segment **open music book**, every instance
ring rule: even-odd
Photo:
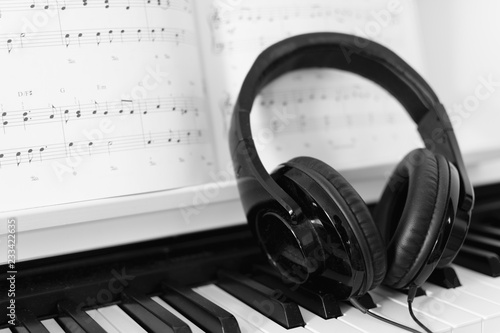
[[[355,34],[376,40],[394,50],[419,71],[426,74],[421,43],[422,35],[415,1],[318,0],[312,3],[302,1],[186,0],[14,0],[0,3],[0,63],[2,75],[0,82],[0,208],[1,218],[17,217],[19,231],[26,234],[26,247],[40,248],[40,237],[63,237],[75,232],[65,228],[70,224],[85,222],[94,227],[80,232],[93,235],[85,245],[71,245],[77,237],[70,236],[60,253],[112,244],[105,239],[114,232],[115,244],[244,222],[237,201],[227,143],[227,127],[235,99],[245,75],[256,57],[264,48],[288,36],[315,31],[335,31]],[[332,70],[311,70],[291,73],[271,84],[256,101],[252,119],[256,139],[264,164],[270,169],[294,156],[309,155],[325,160],[364,184],[360,191],[367,201],[374,201],[380,188],[373,190],[387,175],[389,168],[412,148],[422,145],[414,125],[398,103],[379,87],[356,76]],[[227,218],[214,217],[218,206],[198,209],[225,200],[233,202]],[[176,208],[179,228],[155,213]],[[191,223],[208,217],[221,221],[212,225]],[[21,255],[24,259],[52,253],[48,251]],[[197,208],[195,213],[180,209],[188,206]],[[135,232],[138,227],[151,229],[145,233]]]

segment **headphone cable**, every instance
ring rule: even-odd
[[[421,332],[417,330],[404,325],[393,321],[384,317],[378,315],[370,311],[363,306],[358,300],[353,297],[352,296],[349,300],[354,307],[355,307],[363,313],[371,316],[386,323],[390,324],[399,328],[415,333],[421,333]]]
[[[418,320],[414,314],[412,307],[412,304],[416,294],[418,287],[417,285],[413,284],[409,287],[407,303],[408,301],[408,307],[410,315],[415,322],[423,329],[428,333],[432,333],[433,332],[429,329],[422,323]]]

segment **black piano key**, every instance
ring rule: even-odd
[[[455,271],[452,267],[444,267],[440,268],[436,268],[432,273],[428,279],[429,282],[439,286],[447,289],[456,288],[461,286],[458,276]]]
[[[312,284],[293,285],[290,287],[280,279],[274,276],[262,273],[252,276],[253,279],[283,294],[301,306],[315,314],[325,319],[336,318],[342,315],[339,304],[332,294],[323,291]]]
[[[472,233],[468,233],[466,238],[464,244],[474,247],[492,252],[500,256],[500,239],[490,238],[492,237]]]
[[[426,292],[420,287],[418,287],[415,294],[415,297],[426,296],[427,296]],[[403,294],[408,295],[409,293],[409,289],[396,289],[394,290]]]
[[[173,287],[165,283],[163,285],[164,293],[159,297],[161,298],[205,331],[212,333],[240,333],[240,329],[236,320],[232,314],[190,289],[183,287]]]
[[[84,311],[79,308],[77,304],[69,300],[63,300],[58,303],[58,308],[61,313],[67,315],[73,319],[80,327],[83,331],[95,333],[106,333],[106,331],[91,317]]]
[[[16,316],[18,321],[23,325],[26,330],[26,332],[33,333],[49,333],[49,332],[30,310],[23,308],[18,308],[16,312]]]
[[[497,239],[500,239],[500,226],[493,225],[481,223],[472,223],[470,227],[468,234],[477,234],[486,236]]]
[[[368,293],[365,294],[359,297],[357,297],[358,302],[366,309],[373,309],[377,307],[370,294]]]
[[[149,332],[154,333],[160,333],[164,332],[169,333],[177,332],[173,328],[166,324],[161,320],[145,308],[131,296],[126,293],[122,293],[122,304],[120,304],[120,308],[121,308],[142,327]],[[187,331],[184,332],[190,332],[189,326]],[[135,292],[131,292],[132,294]]]
[[[305,325],[305,324],[297,304],[290,301],[285,297],[275,298],[275,290],[268,287],[241,274],[224,271],[219,271],[216,285],[240,300],[249,306],[288,329]]]
[[[30,333],[30,331],[26,328],[23,326],[17,326],[13,327],[9,327],[10,330],[15,333]]]
[[[66,315],[62,315],[62,316],[56,318],[56,322],[60,325],[63,330],[68,333],[92,333],[92,331],[86,331],[79,326],[75,320],[74,320],[70,317]]]
[[[128,289],[121,295],[127,299],[132,299],[153,314],[167,325],[172,332],[181,333],[190,333],[191,331],[190,327],[183,321],[151,299],[151,298],[133,289]]]
[[[490,251],[485,250],[474,247],[464,244],[455,259],[454,258],[454,263],[463,266],[480,273],[494,277],[500,276],[500,258],[497,254]]]

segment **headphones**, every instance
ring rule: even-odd
[[[362,295],[382,283],[392,288],[403,289],[422,285],[436,267],[442,267],[452,262],[465,239],[474,202],[474,195],[450,121],[443,106],[427,83],[412,68],[393,52],[381,45],[360,37],[336,33],[313,33],[291,37],[271,46],[260,54],[245,78],[233,112],[229,136],[230,150],[242,203],[250,228],[270,262],[286,281],[301,284],[308,281],[327,282],[338,301]],[[320,160],[309,157],[297,157],[280,165],[270,174],[264,168],[257,153],[250,126],[250,113],[255,98],[264,86],[279,76],[292,70],[319,67],[333,68],[356,73],[382,86],[400,102],[417,125],[426,148],[413,150],[397,165],[374,211],[373,218],[365,203],[348,182],[333,168]]]

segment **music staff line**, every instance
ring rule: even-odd
[[[0,49],[7,50],[9,54],[15,49],[19,49],[37,47],[52,47],[61,46],[68,47],[73,46],[110,44],[115,43],[166,42],[173,43],[177,45],[183,44],[194,45],[194,33],[183,29],[166,28],[162,27],[155,28],[133,27],[126,28],[112,28],[47,31],[23,33],[16,33],[0,34],[0,41],[4,41],[0,45]]]
[[[69,122],[88,119],[95,119],[107,117],[140,115],[172,113],[178,113],[182,115],[190,113],[198,117],[202,103],[202,98],[180,96],[180,97],[133,100],[126,100],[86,103],[73,105],[59,106],[50,105],[51,107],[19,110],[5,111],[0,112],[1,124],[5,133],[6,129],[10,127],[33,125],[39,125],[51,123],[58,123],[62,121],[66,124]]]
[[[181,130],[132,135],[91,141],[87,140],[81,141],[73,141],[66,143],[62,143],[9,149],[0,151],[0,167],[8,165],[14,165],[29,164],[37,162],[42,163],[48,160],[54,160],[68,158],[75,158],[89,156],[106,154],[111,155],[117,152],[179,145],[200,144],[205,142],[202,129],[188,129],[186,130]]]
[[[221,27],[221,24],[228,25],[237,22],[267,21],[271,22],[275,20],[304,19],[323,19],[334,20],[340,24],[354,21],[365,22],[370,19],[373,11],[378,9],[377,7],[352,9],[354,8],[345,8],[324,4],[318,4],[316,3],[308,6],[284,7],[268,7],[251,9],[244,6],[238,7],[233,10],[221,12],[220,8],[214,8],[211,14],[210,20],[213,28],[217,29]],[[390,17],[395,22],[399,19],[396,17]]]
[[[145,5],[155,8],[159,8],[166,10],[191,11],[190,4],[185,0],[104,0],[55,0],[22,1],[24,2],[13,0],[15,1],[2,1],[0,8],[1,12],[35,10],[47,10],[56,9],[65,10],[81,8],[102,8],[106,9],[117,8],[122,8],[128,10],[135,8],[144,8]]]

